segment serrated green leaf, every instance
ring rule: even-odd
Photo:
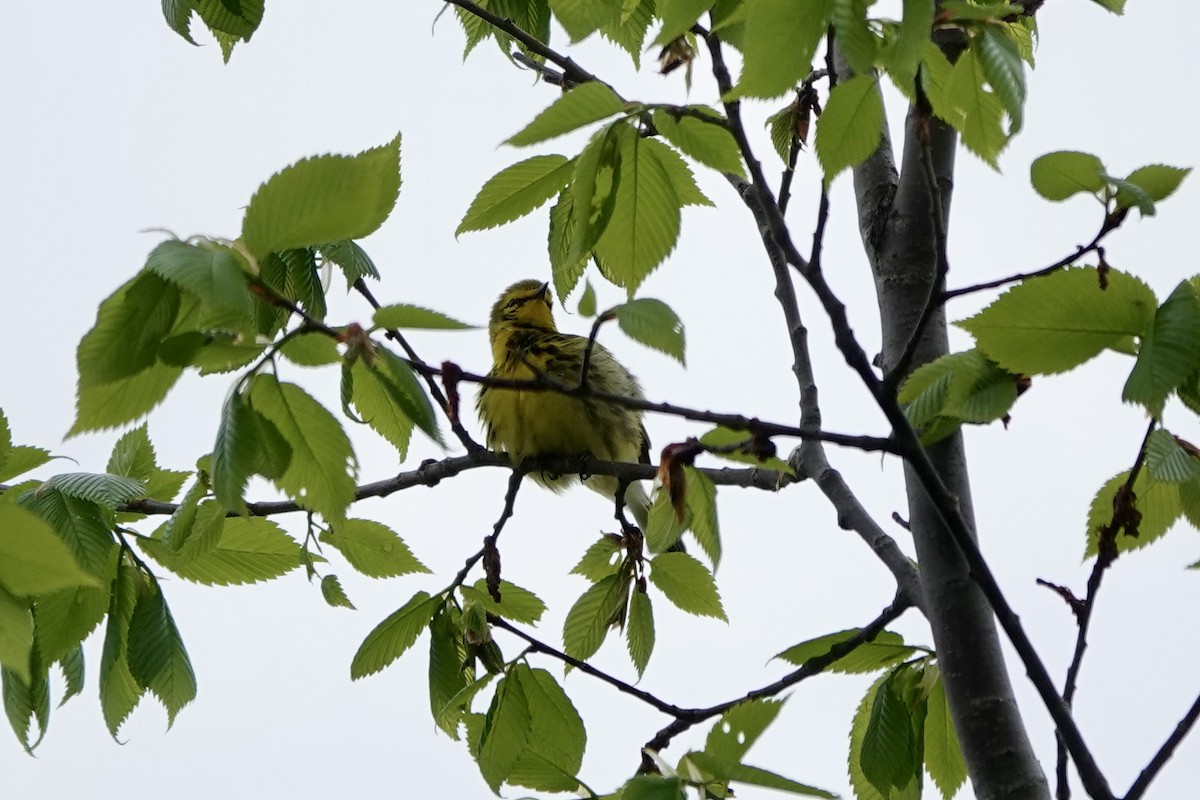
[[[354,384],[353,404],[365,422],[398,448],[402,457],[406,454],[414,422],[437,444],[443,444],[433,407],[425,391],[408,365],[385,348],[377,348],[374,363],[369,364],[360,358],[353,366]]]
[[[633,664],[640,678],[643,675],[655,645],[655,629],[651,597],[640,589],[636,589],[631,593],[626,630],[627,648]]]
[[[1168,483],[1182,484],[1200,478],[1200,458],[1183,448],[1170,432],[1160,428],[1152,432],[1148,441],[1145,466],[1156,481]]]
[[[62,657],[58,662],[60,666],[65,686],[63,695],[58,705],[62,706],[73,697],[82,694],[84,686],[85,659],[82,646],[78,646],[70,652]]]
[[[654,127],[665,139],[696,160],[721,172],[745,177],[740,150],[730,131],[724,125],[725,120],[710,109],[702,106],[694,106],[687,109],[702,113],[711,118],[712,123],[687,115],[675,115],[665,109],[655,109],[653,114]]]
[[[599,29],[601,36],[624,50],[631,58],[635,69],[640,69],[640,57],[644,50],[643,44],[656,11],[656,0],[623,0],[615,14],[611,14],[601,25]]]
[[[252,474],[259,473],[276,480],[285,474],[292,458],[292,448],[275,425],[249,405],[241,393],[235,391],[229,395],[224,405],[212,455],[212,485],[214,496],[225,508],[240,514],[248,513],[242,497],[247,481]]]
[[[62,659],[79,646],[97,627],[108,612],[110,591],[109,584],[101,587],[72,587],[41,595],[37,598],[35,606],[35,632],[38,650],[45,661],[49,663]],[[110,572],[115,576],[115,559]]]
[[[456,623],[449,606],[444,605],[438,609],[430,623],[430,644],[428,673],[430,706],[436,724],[451,738],[456,739],[463,710],[469,710],[471,697],[462,697],[463,690],[474,681],[475,673],[473,665],[469,662],[461,630]]]
[[[0,496],[0,587],[17,597],[40,595],[60,589],[82,586],[97,586],[100,582],[79,565],[66,545],[49,525],[33,513]]]
[[[1123,401],[1140,403],[1155,417],[1161,415],[1165,400],[1200,369],[1200,299],[1190,283],[1185,281],[1180,283],[1170,296],[1157,310],[1152,323],[1142,336],[1137,359],[1122,392]]]
[[[155,366],[159,346],[171,331],[180,313],[181,305],[180,289],[153,273],[142,273],[118,289],[99,305],[95,324],[82,338],[77,349],[77,365],[81,395],[84,387],[98,387],[133,377]]]
[[[182,471],[161,469],[158,465],[154,448],[149,438],[147,426],[143,424],[126,432],[116,443],[106,468],[107,473],[125,476],[141,482],[146,486],[146,497],[169,502],[177,495],[188,473]]]
[[[944,119],[961,133],[962,144],[995,169],[997,165],[997,158],[1010,139],[1001,125],[1004,108],[996,94],[985,85],[987,77],[975,48],[968,48],[953,65],[945,84],[945,96],[950,112]]]
[[[337,576],[329,573],[322,578],[320,586],[322,595],[329,606],[336,607],[345,607],[354,610],[355,607],[346,594]]]
[[[774,149],[779,157],[785,164],[789,161],[791,149],[796,136],[797,112],[796,106],[793,102],[768,117],[764,124],[769,130],[769,135]]]
[[[602,536],[591,545],[580,560],[572,569],[570,574],[580,575],[594,583],[616,572],[620,561],[621,546],[616,540],[607,536]]]
[[[172,725],[178,712],[195,698],[197,688],[195,676],[180,634],[158,585],[152,581],[140,594],[130,619],[128,633],[128,661],[130,672],[141,687],[151,692],[163,703],[168,715],[168,726]]]
[[[377,280],[381,277],[378,269],[371,258],[359,244],[351,240],[340,240],[329,244],[319,246],[318,251],[324,260],[336,264],[341,269],[349,287],[361,278],[372,278]]]
[[[557,246],[567,246],[560,260],[569,269],[587,259],[608,226],[616,205],[621,157],[621,141],[636,135],[628,124],[618,121],[607,126],[595,134],[576,159],[573,177],[570,187],[571,205],[564,208],[564,215],[569,219],[570,229],[563,232]],[[556,245],[552,230],[551,245],[551,258],[555,257]]]
[[[939,676],[932,684],[929,691],[924,728],[924,760],[926,769],[941,793],[944,800],[951,800],[966,781],[968,773],[945,695],[943,684]]]
[[[1146,470],[1141,470],[1132,488],[1136,498],[1135,507],[1141,515],[1137,538],[1122,531],[1117,534],[1116,545],[1118,553],[1124,553],[1145,547],[1163,536],[1183,513],[1180,497],[1180,485],[1155,481]],[[1118,490],[1127,480],[1130,473],[1126,470],[1107,481],[1095,495],[1090,506],[1087,521],[1087,542],[1084,558],[1090,558],[1098,553],[1099,529],[1112,521],[1114,511],[1113,502]]]
[[[356,570],[369,577],[382,578],[418,573],[428,573],[429,569],[418,560],[404,541],[397,533],[384,524],[371,520],[351,518],[336,524],[320,534],[320,541],[334,546]]]
[[[825,798],[829,800],[836,800],[838,795],[785,777],[764,769],[744,764],[734,764],[726,770],[722,776],[727,781],[765,787],[789,792],[803,796]],[[698,761],[703,767],[709,767],[715,764],[705,753],[691,753],[688,757]]]
[[[420,634],[429,624],[442,601],[440,596],[430,596],[426,591],[419,591],[403,606],[380,623],[370,632],[357,651],[351,665],[351,677],[355,680],[380,671],[397,659],[415,643]]]
[[[578,85],[568,91],[541,113],[527,126],[507,140],[505,144],[522,147],[548,140],[590,124],[610,117],[624,110],[625,105],[610,87],[602,83],[594,81]]]
[[[579,785],[577,774],[581,766],[586,742],[586,734],[583,722],[571,701],[549,672],[542,669],[533,669],[522,663],[516,663],[509,674],[509,680],[519,680],[529,716],[529,737],[526,745],[504,778],[510,784],[543,791],[574,791]]]
[[[899,392],[898,400],[906,406],[906,414],[914,427],[922,429],[921,443],[929,445],[958,429],[958,422],[987,423],[1005,416],[1018,396],[1017,379],[976,350],[945,355],[922,366],[909,375]]]
[[[609,628],[619,612],[623,599],[625,584],[620,576],[613,574],[602,578],[586,590],[573,605],[565,618],[563,632],[564,649],[567,654],[581,660],[589,658],[597,651],[603,642]]]
[[[664,552],[679,540],[690,522],[688,516],[690,512],[685,506],[684,518],[680,520],[670,500],[668,492],[661,490],[656,491],[650,506],[645,534],[645,544],[652,553]]]
[[[810,71],[817,48],[825,35],[833,10],[833,0],[817,0],[800,4],[784,0],[747,0],[745,6],[743,41],[744,65],[735,93],[742,96],[766,98],[776,97],[794,88]]]
[[[199,301],[203,312],[201,318],[203,326],[238,330],[248,326],[251,320],[252,301],[239,257],[228,247],[211,242],[196,245],[176,240],[168,240],[158,245],[147,258],[146,269],[156,274],[194,296]]]
[[[929,42],[934,19],[934,6],[922,0],[902,0],[903,15],[894,39],[886,46],[882,55],[882,61],[891,75],[898,77],[897,84],[902,81],[910,84],[922,59],[922,55]]]
[[[750,453],[736,450],[712,453],[718,457],[729,461],[748,464],[776,471],[782,474],[793,474],[791,467],[784,461],[777,457],[772,457],[761,459]],[[746,431],[740,431],[718,426],[702,435],[698,440],[704,445],[715,448],[724,448],[740,443],[749,443],[750,437]]]
[[[671,356],[681,363],[685,364],[685,336],[682,322],[672,309],[660,300],[649,298],[639,298],[617,307],[617,320],[621,330],[636,341]]]
[[[34,639],[34,621],[28,602],[23,602],[0,587],[0,665],[14,673],[26,686],[31,682],[30,662]]]
[[[261,516],[223,519],[224,509],[213,502],[207,518],[211,524],[196,526],[205,532],[203,537],[193,536],[186,546],[177,551],[161,541],[156,531],[155,538],[138,540],[138,545],[149,557],[183,579],[207,585],[239,585],[274,579],[299,567],[300,546],[275,523]]]
[[[706,475],[692,467],[685,467],[687,486],[686,502],[688,509],[689,528],[701,548],[712,562],[715,571],[720,562],[722,551],[716,501],[717,488]]]
[[[569,296],[586,269],[589,255],[585,253],[573,253],[573,233],[575,229],[575,222],[573,217],[574,199],[572,190],[568,189],[560,194],[558,199],[550,211],[550,219],[548,241],[548,251],[556,296],[563,298]]]
[[[714,725],[707,736],[704,752],[711,756],[725,771],[741,763],[745,755],[782,709],[784,700],[758,699],[740,702],[721,716]]]
[[[1152,291],[1140,280],[1115,270],[1107,271],[1107,288],[1101,289],[1097,271],[1090,267],[1076,267],[1024,282],[1007,292],[978,314],[957,324],[974,335],[980,349],[990,358],[1009,372],[1028,375],[1063,372],[1085,362],[1125,337],[1141,335],[1152,321],[1157,303]]]
[[[485,579],[479,579],[472,587],[463,587],[464,596],[479,604],[486,612],[519,623],[535,623],[540,620],[546,609],[545,603],[532,592],[502,579],[499,585],[500,602],[496,602],[491,596]]]
[[[261,23],[264,7],[263,0],[204,0],[195,0],[192,4],[204,22],[214,34],[223,33],[237,41],[248,41]],[[228,61],[227,53],[224,60]]]
[[[91,575],[106,583],[111,579],[118,548],[111,531],[111,521],[96,503],[68,495],[44,485],[38,489],[20,494],[17,499],[18,504],[52,526],[60,539],[68,548],[76,563]]]
[[[1136,208],[1143,217],[1153,216],[1156,212],[1155,203],[1148,193],[1141,187],[1124,179],[1110,177],[1106,180],[1116,189],[1116,208],[1121,209]]]
[[[347,508],[354,498],[357,466],[350,442],[341,426],[331,414],[300,387],[290,383],[281,383],[271,375],[260,373],[251,380],[248,392],[251,406],[277,428],[282,437],[292,449],[292,457],[286,471],[273,482],[300,505],[317,512],[333,523],[343,519]]]
[[[71,497],[92,502],[109,509],[115,509],[117,506],[145,496],[145,485],[139,481],[125,476],[106,473],[65,473],[54,476],[45,482],[35,493],[54,490]]]
[[[863,74],[870,70],[874,63],[880,44],[878,37],[872,32],[867,19],[868,0],[834,0],[831,19],[836,35],[837,45],[854,74]]]
[[[658,775],[639,775],[626,782],[619,793],[620,800],[683,800],[686,796],[682,779],[678,777],[666,777]]]
[[[400,187],[400,134],[390,142],[354,156],[325,155],[302,160],[278,172],[258,188],[247,207],[242,226],[242,238],[251,254],[259,260],[274,251],[317,246],[344,239],[359,239],[375,231],[392,212]]]
[[[708,11],[714,4],[715,0],[657,0],[656,7],[656,12],[662,21],[662,29],[652,44],[660,46],[665,45],[688,32],[704,13]]]
[[[619,137],[619,178],[611,197],[614,203],[606,224],[595,245],[594,254],[601,271],[610,281],[624,288],[632,295],[648,275],[664,261],[674,248],[679,238],[681,205],[661,152],[666,146],[652,140],[640,137],[627,130],[626,134]]]
[[[310,332],[291,337],[279,347],[278,352],[294,364],[307,367],[317,367],[336,363],[342,358],[337,349],[336,340],[322,333],[316,332]]]
[[[181,369],[159,363],[131,376],[100,385],[86,385],[81,381],[78,389],[75,421],[67,434],[68,438],[82,433],[113,428],[142,417],[158,405],[165,397],[182,373]]]
[[[31,755],[45,735],[48,724],[50,708],[47,670],[39,663],[30,668],[28,681],[24,680],[14,671],[6,667],[0,667],[0,684],[2,688],[5,711],[12,727],[27,754]],[[36,740],[31,740],[31,725],[36,722],[39,734]]]
[[[596,3],[591,0],[549,0],[549,5],[556,19],[570,38],[571,42],[578,42],[596,30],[603,21],[604,6]]]
[[[145,578],[136,567],[122,563],[114,580],[99,672],[99,681],[102,712],[109,732],[115,739],[122,724],[138,703],[145,691],[131,674],[128,661],[128,632],[131,618],[140,593],[145,585]]]
[[[1184,516],[1193,527],[1200,530],[1200,478],[1180,485],[1178,488],[1181,507]]]
[[[904,643],[901,635],[888,631],[881,631],[873,640],[860,645],[825,668],[829,672],[852,674],[867,673],[895,665],[911,657],[917,649]],[[800,667],[813,658],[827,655],[831,648],[859,634],[861,629],[853,628],[807,640],[776,654],[775,658]]]
[[[884,115],[881,93],[878,87],[878,76],[871,74],[856,76],[840,83],[831,91],[824,110],[817,121],[814,148],[828,184],[843,170],[858,165],[876,150],[881,140]]]
[[[590,281],[586,281],[583,293],[580,298],[577,307],[577,311],[582,317],[589,318],[596,316],[596,297]]]
[[[374,312],[373,320],[376,327],[387,329],[425,329],[470,330],[478,327],[461,322],[439,312],[410,304],[394,304],[379,308]]]
[[[681,208],[692,206],[714,207],[715,205],[700,189],[696,182],[695,177],[689,165],[676,150],[654,139],[643,139],[643,148],[654,153],[666,173],[676,198]]]
[[[919,773],[922,765],[919,756],[919,745],[915,739],[911,713],[896,685],[897,672],[892,672],[875,693],[867,726],[862,738],[860,763],[863,775],[879,793],[889,797],[894,789],[904,789]]]
[[[538,209],[567,186],[573,173],[573,162],[560,155],[540,155],[509,166],[488,180],[476,195],[455,232],[456,237],[465,232],[489,229],[514,221]]]
[[[983,74],[1008,115],[1010,120],[1008,136],[1015,135],[1023,126],[1023,113],[1026,94],[1024,68],[1020,51],[1014,39],[1010,37],[1006,28],[986,24],[972,40],[971,47],[977,54]]]
[[[679,552],[667,552],[656,555],[651,561],[650,581],[675,605],[683,611],[701,616],[708,616],[727,621],[718,591],[712,575],[704,565],[692,556]]]
[[[9,450],[0,470],[0,481],[8,481],[20,476],[48,462],[51,458],[49,451],[36,447],[21,445],[16,445]]]
[[[1142,167],[1136,170],[1123,180],[1127,183],[1139,187],[1152,201],[1157,202],[1165,199],[1174,193],[1183,180],[1190,174],[1192,168],[1178,168],[1160,164],[1155,164]]]
[[[530,741],[532,723],[528,706],[521,682],[510,673],[499,682],[481,732],[477,761],[484,778],[493,791],[498,793],[500,785],[505,781]]]
[[[1105,187],[1105,169],[1100,159],[1092,154],[1072,151],[1056,151],[1039,157],[1031,164],[1030,175],[1032,185],[1036,192],[1049,201],[1061,201],[1080,193],[1099,194]]]

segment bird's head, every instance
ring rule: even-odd
[[[489,322],[489,331],[493,340],[499,331],[505,328],[518,325],[556,331],[552,313],[553,299],[551,295],[549,284],[533,279],[526,279],[513,284],[503,292],[493,307]]]

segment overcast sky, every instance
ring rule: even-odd
[[[62,440],[73,418],[76,343],[93,322],[97,303],[138,270],[162,234],[237,236],[243,207],[261,180],[302,156],[361,151],[403,133],[403,189],[394,215],[365,245],[384,275],[375,293],[385,302],[415,302],[479,324],[501,288],[524,276],[548,279],[544,211],[506,228],[454,238],[453,231],[482,181],[528,154],[498,145],[555,98],[555,90],[510,67],[490,43],[462,63],[463,34],[438,2],[292,3],[270,3],[260,32],[224,66],[216,46],[191,47],[165,27],[156,4],[8,4],[1,37],[0,219],[8,256],[0,308],[0,401],[18,443],[42,445],[100,472],[117,432]],[[0,734],[0,768],[8,797],[82,797],[482,797],[489,793],[463,746],[436,732],[427,706],[425,641],[380,675],[351,683],[349,660],[366,633],[418,589],[438,590],[477,546],[501,509],[505,473],[478,469],[442,485],[361,504],[353,513],[391,524],[437,574],[371,582],[334,560],[357,611],[329,608],[300,572],[268,584],[219,590],[164,578],[165,591],[196,668],[201,693],[167,733],[162,708],[147,698],[123,727],[120,747],[106,733],[96,695],[100,637],[88,641],[88,689],[55,714],[36,760]],[[1024,130],[993,171],[965,153],[959,157],[950,245],[952,287],[1043,266],[1092,238],[1100,212],[1087,198],[1053,206],[1034,196],[1027,178],[1031,159],[1058,148],[1096,152],[1118,176],[1146,163],[1196,165],[1197,70],[1188,54],[1200,29],[1196,5],[1131,2],[1126,17],[1113,17],[1086,0],[1047,2]],[[855,536],[842,531],[815,487],[800,485],[778,494],[726,489],[719,496],[726,555],[717,574],[731,624],[692,618],[657,602],[658,647],[640,686],[680,705],[706,705],[731,698],[786,672],[771,655],[800,640],[868,622],[892,598],[892,578]],[[1131,464],[1145,426],[1142,412],[1118,401],[1130,360],[1112,354],[1065,376],[1039,379],[1014,409],[1012,423],[967,432],[982,547],[1056,680],[1062,680],[1074,640],[1074,623],[1063,602],[1033,582],[1040,577],[1082,590],[1089,566],[1081,562],[1087,505],[1102,483]],[[649,398],[790,422],[796,418],[795,385],[770,277],[752,221],[719,176],[700,176],[717,209],[687,209],[681,245],[641,292],[667,300],[688,326],[688,369],[609,330],[603,339],[642,380]],[[1104,583],[1076,704],[1082,730],[1115,790],[1122,793],[1195,697],[1198,584],[1196,533],[1180,527],[1151,549],[1120,560]],[[608,503],[581,489],[559,498],[530,486],[501,540],[506,578],[536,591],[551,605],[540,634],[556,643],[564,614],[587,584],[565,574],[610,519]],[[796,687],[781,718],[751,753],[751,762],[847,795],[845,735],[868,679],[828,675]],[[1141,275],[1161,297],[1198,270],[1192,238],[1200,212],[1200,189],[1194,175],[1151,221],[1133,220],[1107,242],[1109,263]],[[635,769],[639,746],[669,720],[577,673],[564,681],[589,726],[589,749],[581,776],[596,789],[612,789]],[[161,464],[185,470],[210,447],[229,378],[185,379],[149,421]],[[868,352],[878,349],[876,308],[858,237],[847,176],[835,185],[826,267]],[[813,298],[802,290],[829,430],[884,434],[881,417],[840,361]],[[681,75],[635,74],[626,57],[590,40],[572,54],[631,98],[671,102],[687,99]],[[898,465],[875,456],[833,451],[832,458],[880,521],[906,509]],[[484,372],[491,362],[485,332],[412,336],[423,358]],[[404,466],[380,439],[355,431],[363,480],[381,479],[440,453],[422,441]],[[1017,663],[1012,674],[1043,766],[1053,775],[1053,728]],[[815,161],[805,154],[789,217],[798,241],[810,235],[818,189]],[[1159,778],[1154,797],[1192,793],[1200,739],[1193,734]],[[293,368],[289,374],[337,409],[336,375]],[[334,282],[331,322],[370,319],[368,309]],[[657,446],[704,429],[654,416],[646,423]],[[597,656],[600,666],[633,680],[623,645],[614,639]],[[894,627],[912,642],[931,644],[923,619],[911,611]],[[1169,406],[1167,424],[1187,439],[1200,442],[1200,425]],[[715,100],[701,57],[691,102]],[[703,726],[665,751],[672,763],[708,729]],[[781,104],[753,104],[746,111],[752,130]],[[574,154],[583,140],[575,135],[535,150]],[[987,297],[954,301],[951,319],[968,317]],[[622,297],[593,274],[602,307]],[[587,321],[559,313],[562,328],[582,333]],[[759,154],[772,171],[780,167],[764,141]],[[893,127],[903,111],[891,98]]]

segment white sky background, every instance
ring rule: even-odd
[[[0,400],[18,443],[42,445],[78,460],[80,469],[102,471],[116,433],[61,440],[73,417],[75,344],[92,323],[98,302],[139,269],[164,227],[180,235],[237,236],[243,205],[268,175],[307,154],[358,152],[403,132],[403,189],[393,217],[364,244],[384,274],[375,292],[385,302],[414,302],[480,324],[497,292],[519,277],[549,277],[543,211],[506,228],[454,238],[453,232],[479,185],[498,170],[531,154],[497,146],[555,98],[555,90],[511,68],[490,42],[462,64],[462,33],[449,13],[434,26],[441,3],[292,3],[270,3],[261,31],[224,66],[215,44],[193,49],[165,27],[156,4],[12,4],[4,10],[0,60],[0,225],[8,254],[0,306]],[[438,590],[478,545],[500,511],[506,472],[478,469],[438,486],[362,503],[353,513],[393,525],[436,574],[370,582],[330,555],[358,611],[329,608],[300,572],[266,585],[211,589],[169,579],[165,591],[196,668],[201,693],[169,732],[154,700],[141,703],[114,744],[104,729],[96,694],[99,636],[90,640],[86,693],[56,712],[36,760],[0,733],[3,797],[443,797],[489,795],[464,747],[436,731],[427,705],[425,639],[383,674],[351,683],[349,661],[367,631],[419,589]],[[1195,5],[1135,2],[1121,19],[1084,0],[1047,3],[1024,131],[1001,158],[1002,175],[960,154],[950,241],[951,287],[1036,268],[1091,239],[1100,211],[1087,199],[1048,205],[1028,188],[1028,164],[1056,148],[1094,151],[1119,175],[1150,162],[1196,166],[1197,75],[1186,54],[1200,27]],[[717,576],[732,624],[688,617],[656,597],[659,643],[641,687],[681,705],[705,705],[730,699],[787,671],[769,656],[803,639],[868,622],[893,596],[892,579],[857,537],[842,531],[814,486],[800,485],[777,495],[723,488],[720,507],[726,554]],[[1082,590],[1089,565],[1081,564],[1086,508],[1099,485],[1131,464],[1144,429],[1144,415],[1118,401],[1129,360],[1111,355],[1066,376],[1038,380],[1016,406],[1011,426],[967,431],[983,548],[1056,681],[1064,675],[1076,629],[1065,605],[1033,582],[1038,576]],[[685,211],[682,244],[640,292],[667,300],[688,325],[688,370],[606,328],[602,339],[641,377],[649,398],[788,422],[796,417],[795,384],[769,272],[750,217],[718,175],[700,178],[718,208]],[[1195,532],[1178,528],[1151,549],[1120,560],[1104,582],[1077,701],[1082,730],[1116,791],[1123,792],[1200,691],[1194,672],[1200,576],[1183,568],[1198,558]],[[501,539],[505,577],[538,592],[551,606],[539,634],[557,644],[564,614],[587,583],[566,573],[600,530],[613,529],[608,503],[581,488],[559,498],[529,485]],[[801,684],[749,761],[846,795],[846,733],[867,679],[827,675]],[[1200,185],[1194,175],[1151,221],[1131,220],[1107,242],[1110,263],[1141,275],[1161,297],[1198,269],[1191,237],[1200,214]],[[589,727],[583,779],[608,791],[635,769],[639,747],[669,720],[579,673],[564,680]],[[149,421],[161,464],[185,469],[209,449],[230,377],[184,380]],[[848,176],[835,184],[826,266],[869,353],[877,349],[876,307],[858,239]],[[829,430],[883,434],[881,417],[840,360],[812,296],[802,288]],[[912,551],[888,515],[906,510],[899,468],[876,457],[834,450],[831,455],[870,509]],[[571,54],[631,98],[671,102],[685,99],[681,75],[634,74],[627,57],[591,40]],[[411,336],[422,357],[484,372],[491,361],[484,331]],[[439,454],[422,441],[405,465],[370,431],[355,431],[363,481],[380,479]],[[1053,775],[1053,733],[1046,714],[1015,660],[1012,672],[1043,767]],[[1180,797],[1193,790],[1200,736],[1193,733],[1158,780],[1153,797]],[[797,241],[809,241],[818,190],[815,161],[805,154],[789,215]],[[330,321],[369,320],[369,310],[334,278]],[[336,373],[285,369],[336,409]],[[611,636],[597,663],[622,678],[635,679],[621,641]],[[654,416],[647,423],[657,446],[704,429]],[[924,620],[911,611],[896,626],[911,642],[931,643]],[[1200,425],[1169,407],[1167,422],[1182,436],[1200,442]],[[692,102],[714,101],[701,56]],[[672,762],[708,729],[706,724],[665,751]],[[751,130],[781,104],[747,104]],[[583,139],[575,136],[534,150],[574,154]],[[954,301],[950,317],[961,320],[987,298]],[[603,308],[622,296],[592,274]],[[583,333],[587,321],[559,313],[562,328]],[[772,173],[779,163],[764,139],[758,152]]]

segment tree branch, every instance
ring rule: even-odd
[[[1197,698],[1188,711],[1178,724],[1175,729],[1134,782],[1125,796],[1124,800],[1139,800],[1144,795],[1150,784],[1171,757],[1177,747],[1187,735],[1200,717],[1200,697]]]

